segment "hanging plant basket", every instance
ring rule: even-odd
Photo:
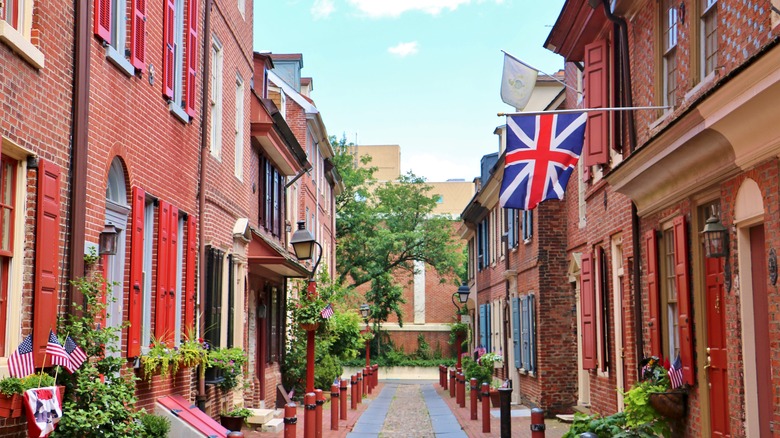
[[[490,396],[491,404],[493,408],[500,408],[500,395],[497,389],[491,388],[489,391]]]
[[[649,396],[649,404],[661,415],[670,419],[681,419],[686,415],[687,401],[687,393],[683,390],[671,390],[673,391],[650,393]]]
[[[300,323],[301,328],[306,331],[313,331],[318,329],[319,328],[319,324],[320,323],[317,322],[313,323]]]

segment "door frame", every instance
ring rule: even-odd
[[[617,396],[617,410],[622,412],[625,406],[623,392],[626,391],[624,373],[624,349],[623,326],[624,322],[623,311],[623,297],[622,295],[624,290],[622,282],[624,280],[622,234],[616,234],[610,238],[610,256],[612,288],[613,314],[615,353],[615,363],[613,368],[616,376]]]

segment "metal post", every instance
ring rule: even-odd
[[[297,407],[295,403],[287,403],[284,408],[284,438],[295,438],[297,429]]]
[[[352,374],[351,379],[351,409],[356,411],[357,407],[357,376]]]
[[[313,392],[314,390],[315,368],[314,370],[315,362],[315,330],[306,330],[307,338],[307,348],[306,383],[306,393]],[[316,282],[313,280],[309,280],[307,291],[309,298],[313,298],[317,297]]]
[[[362,397],[364,384],[363,380],[363,373],[364,372],[361,371],[357,372],[357,404],[362,403]]]
[[[340,416],[341,420],[347,420],[347,402],[348,394],[347,396],[348,380],[346,379],[340,379],[340,395],[339,399],[340,405]]]
[[[339,407],[340,403],[339,396],[339,386],[334,383],[331,387],[331,430],[338,430],[339,424]]]
[[[483,383],[481,388],[482,402],[482,433],[490,433],[491,428],[490,425],[490,400],[489,383]]]
[[[451,398],[455,397],[456,383],[455,370],[453,369],[449,371],[450,383],[450,387],[449,389]]]
[[[442,387],[444,390],[448,390],[448,382],[447,369],[448,368],[443,365],[442,366],[441,375],[442,383]]]
[[[471,378],[469,384],[470,382],[470,398],[471,420],[478,420],[477,413],[477,382],[476,378]]]
[[[501,438],[511,438],[511,412],[510,407],[512,388],[499,388],[500,404],[500,414],[501,434]]]
[[[533,408],[531,411],[531,423],[530,428],[532,432],[532,438],[545,438],[545,432],[546,428],[545,424],[544,411],[538,408]]]
[[[315,393],[316,406],[315,411],[315,438],[322,438],[323,418],[323,407],[325,400],[323,392],[321,389],[315,389],[314,393]]]
[[[305,394],[304,399],[304,438],[315,438],[315,423],[316,419],[315,412],[316,408],[315,399],[315,394],[312,392]]]

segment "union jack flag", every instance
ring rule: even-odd
[[[500,195],[500,207],[531,210],[544,200],[551,199],[563,199],[565,187],[582,151],[585,129],[586,113],[578,113],[507,116],[506,152],[504,173]]]

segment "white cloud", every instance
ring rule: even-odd
[[[361,12],[373,18],[386,17],[396,17],[405,12],[416,10],[433,15],[437,15],[443,10],[447,9],[452,11],[456,9],[460,6],[471,2],[471,0],[350,0],[348,1]],[[503,0],[496,0],[500,3]]]
[[[313,5],[311,9],[311,12],[315,19],[326,18],[335,10],[334,4],[333,0],[315,0]]]
[[[400,57],[404,57],[418,53],[418,44],[415,40],[411,42],[403,43],[399,43],[398,45],[388,48],[388,52],[389,52]]]

